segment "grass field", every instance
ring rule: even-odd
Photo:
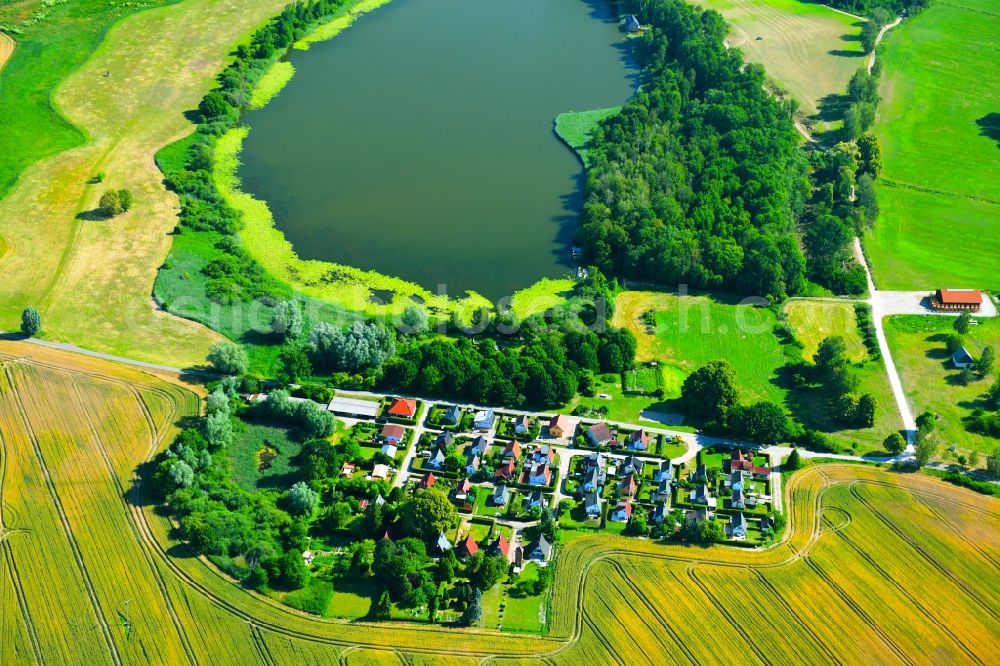
[[[724,297],[682,296],[659,292],[629,291],[618,295],[613,324],[631,330],[638,340],[637,361],[657,361],[681,369],[685,376],[711,360],[728,359],[735,367],[739,385],[747,400],[770,399],[782,404],[785,392],[774,382],[775,372],[784,362],[779,342],[772,332],[777,319],[771,311],[747,305],[739,305],[739,300]],[[639,318],[649,310],[655,311],[656,328],[649,330]]]
[[[305,615],[234,586],[172,539],[171,525],[150,504],[143,485],[133,485],[133,468],[171,437],[176,419],[197,409],[197,398],[186,390],[132,369],[14,342],[0,341],[0,423],[2,427],[0,593],[4,618],[0,657],[5,663],[74,661],[92,664],[159,663],[326,663],[342,654],[349,663],[475,663],[494,655],[555,663],[605,663],[619,658],[638,663],[655,650],[668,661],[708,661],[718,640],[746,636],[744,661],[809,663],[871,659],[889,663],[913,654],[908,663],[987,660],[998,650],[1000,589],[996,584],[1000,503],[921,475],[900,475],[860,466],[811,466],[788,482],[790,530],[786,542],[768,551],[685,547],[599,534],[563,533],[551,607],[551,632],[545,636],[443,628],[422,623],[339,621]],[[504,617],[532,615],[508,599]],[[782,640],[765,640],[775,630]]]
[[[962,421],[980,401],[993,379],[974,381],[966,387],[957,382],[958,371],[951,366],[943,337],[953,332],[953,317],[894,316],[885,321],[886,335],[909,402],[915,415],[928,410],[941,416],[936,425],[940,447],[939,454],[944,454],[948,446],[955,445],[961,454],[974,450],[987,454],[1000,446],[1000,440],[969,432],[964,427]],[[976,358],[987,344],[1000,352],[1000,319],[983,319],[981,324],[972,327],[965,338],[966,347]]]
[[[843,94],[853,73],[864,64],[863,53],[859,40],[861,23],[856,19],[822,5],[794,0],[694,0],[696,4],[719,11],[731,26],[728,45],[740,48],[749,61],[762,65],[773,82],[799,104],[800,109],[806,117],[816,116],[820,101],[829,95]],[[841,119],[813,119],[820,129],[832,129]]]
[[[622,106],[577,112],[567,112],[559,114],[555,119],[554,128],[555,133],[579,156],[585,167],[589,167],[586,145],[594,128],[603,120],[618,113]]]
[[[871,393],[877,402],[877,422],[874,428],[845,428],[826,419],[824,415],[827,411],[818,392],[791,391],[779,381],[779,373],[786,360],[781,344],[773,332],[777,319],[771,310],[738,304],[737,300],[723,297],[683,296],[657,292],[629,291],[617,297],[614,324],[632,330],[638,341],[637,361],[660,361],[667,372],[672,366],[685,376],[709,361],[725,358],[733,365],[744,402],[770,400],[782,406],[806,426],[825,432],[840,444],[851,447],[858,454],[880,451],[882,442],[889,433],[902,426],[883,367],[880,363],[868,363],[858,371],[860,393]],[[793,328],[798,321],[800,331],[807,331],[802,344],[818,344],[822,337],[821,326],[846,331],[857,328],[852,319],[843,321],[845,313],[815,305],[826,301],[792,301]],[[638,405],[629,404],[638,398],[626,395],[621,406],[611,405],[612,413],[624,417]],[[640,406],[664,413],[676,412],[678,408],[668,399],[665,403]],[[655,312],[655,328],[649,328],[641,316],[651,310]],[[599,405],[601,400],[578,398],[580,404]],[[619,402],[615,392],[606,391],[614,397]],[[848,304],[830,303],[850,308]]]
[[[787,302],[785,309],[789,324],[795,332],[796,338],[804,345],[803,354],[806,359],[812,359],[823,339],[835,335],[840,336],[846,341],[849,358],[858,363],[866,358],[867,352],[862,338],[858,330],[853,304],[824,301],[796,300]]]
[[[922,289],[942,286],[1000,288],[1000,184],[1000,136],[996,120],[1000,111],[1000,80],[996,75],[996,45],[1000,38],[1000,13],[992,0],[959,0],[955,2],[937,2],[891,31],[885,41],[880,105],[875,130],[883,149],[884,171],[877,187],[881,212],[874,230],[866,237],[866,247],[873,264],[877,284],[884,289]]]
[[[201,326],[154,311],[150,299],[155,273],[170,248],[169,231],[176,225],[177,199],[165,190],[152,156],[159,148],[192,130],[182,112],[194,108],[224,61],[231,46],[284,4],[281,0],[255,0],[238,6],[218,0],[188,0],[168,7],[142,12],[116,24],[96,52],[60,85],[53,101],[62,113],[88,137],[88,142],[32,164],[0,205],[0,232],[9,246],[0,263],[0,284],[4,284],[0,313],[0,329],[15,329],[24,306],[33,305],[41,311],[46,336],[106,352],[124,354],[176,366],[187,366],[203,362],[206,350],[219,336]],[[112,220],[95,219],[91,213],[105,187],[128,187],[136,197],[133,210]],[[16,90],[8,79],[28,45],[20,45],[3,73],[5,94]],[[70,57],[76,46],[53,44],[46,48],[52,58]],[[108,174],[105,185],[88,185],[88,179],[101,170]],[[87,3],[68,3],[59,7],[85,13]],[[41,81],[55,66],[35,73]]]
[[[0,4],[0,23],[16,27],[21,32],[16,36],[18,47],[5,68],[4,63],[13,44],[9,36],[0,34],[0,67],[3,71],[0,86],[0,153],[0,200],[7,195],[27,166],[44,157],[84,142],[84,134],[64,118],[66,111],[52,100],[60,84],[92,55],[111,26],[121,18],[140,10],[169,4],[170,0],[150,0],[134,3],[110,3],[105,0],[75,0],[71,2],[39,2],[35,0],[9,0]],[[28,25],[23,23],[39,10],[44,11],[44,18]]]

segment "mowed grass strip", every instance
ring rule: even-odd
[[[891,31],[885,41],[881,91],[882,97],[875,129],[883,151],[884,169],[878,189],[881,211],[878,223],[865,240],[880,289],[911,289],[956,286],[1000,288],[1000,184],[1000,79],[996,75],[996,45],[1000,40],[1000,22],[993,0],[964,0],[958,3],[937,2]]]
[[[556,116],[554,130],[558,137],[577,153],[585,166],[589,167],[587,143],[590,141],[592,132],[600,122],[621,112],[622,106],[576,112],[565,112]]]
[[[866,358],[867,352],[859,332],[853,304],[826,301],[795,300],[787,302],[785,312],[796,337],[803,345],[803,356],[811,361],[822,341],[828,337],[841,336],[847,344],[847,354],[852,361],[859,362]]]
[[[865,62],[859,40],[861,25],[859,20],[822,5],[794,0],[695,0],[696,4],[718,11],[732,27],[727,44],[743,51],[749,61],[763,66],[770,79],[793,98],[807,117],[817,113],[820,100],[829,95],[843,94],[850,78]],[[832,125],[828,122],[819,122],[825,130]]]

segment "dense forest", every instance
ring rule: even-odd
[[[832,158],[803,150],[793,124],[794,104],[776,100],[765,88],[765,72],[758,66],[744,63],[741,53],[722,44],[728,29],[721,16],[678,0],[631,0],[624,8],[637,14],[647,29],[635,42],[635,55],[643,67],[643,88],[618,115],[605,121],[593,134],[582,224],[577,237],[587,259],[606,273],[668,285],[687,284],[700,289],[721,289],[781,300],[804,289],[807,278],[838,293],[858,293],[864,289],[862,272],[849,251],[850,238],[858,228],[851,188],[847,206],[826,196],[825,183],[839,178],[853,188],[857,167],[836,176],[824,170]],[[851,101],[855,136],[866,128],[870,106]],[[818,219],[824,230],[808,231]]]
[[[828,0],[827,4],[838,9],[857,14],[870,15],[877,9],[883,9],[894,15],[898,15],[905,10],[912,14],[926,7],[929,0]]]

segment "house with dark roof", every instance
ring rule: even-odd
[[[584,481],[581,488],[585,491],[598,491],[604,484],[606,480],[605,475],[597,466],[589,468],[589,472],[585,472]]]
[[[723,480],[724,486],[730,488],[731,490],[742,489],[745,481],[745,472],[738,470],[732,472]]]
[[[737,489],[732,494],[729,500],[730,508],[743,510],[746,509],[746,501],[742,489]]]
[[[644,461],[638,458],[633,455],[629,455],[623,460],[622,464],[618,470],[618,475],[626,475],[633,474],[641,477],[644,467]]]
[[[667,518],[669,514],[669,506],[665,503],[657,503],[655,506],[650,518],[651,521],[656,524],[662,524]]]
[[[707,472],[707,467],[703,464],[699,464],[701,465],[697,465],[695,471],[689,475],[689,481],[695,483],[699,482],[704,483],[708,479]]]
[[[489,449],[489,444],[487,439],[484,436],[480,435],[475,437],[467,450],[467,455],[475,454],[481,457],[486,455]]]
[[[476,413],[474,419],[474,428],[484,432],[493,429],[496,421],[496,417],[494,411],[491,409],[486,409]]]
[[[514,421],[514,432],[518,435],[527,435],[530,431],[532,422],[530,417],[525,415],[518,415]]]
[[[466,466],[465,470],[467,475],[472,476],[479,472],[481,464],[481,460],[479,456],[475,454],[467,456]]]
[[[587,469],[596,468],[603,472],[607,464],[607,455],[601,452],[593,452],[587,456],[586,461]]]
[[[632,503],[631,498],[627,498],[619,501],[609,516],[609,519],[616,522],[628,522],[631,518],[633,506]]]
[[[462,414],[461,410],[457,405],[452,405],[445,410],[441,417],[441,422],[447,425],[456,426],[461,422]]]
[[[434,444],[437,447],[441,449],[445,448],[453,443],[454,439],[454,435],[449,431],[444,431],[439,433],[435,439]]]
[[[510,500],[510,492],[508,487],[504,485],[500,485],[495,487],[494,491],[491,497],[491,502],[493,506],[505,506]]]
[[[546,540],[544,536],[540,535],[539,538],[528,547],[526,554],[527,559],[539,562],[547,562],[551,557],[553,548],[551,544]]]
[[[657,498],[668,501],[672,498],[672,487],[670,479],[662,479],[659,483],[655,492],[657,497]]]
[[[627,32],[632,33],[636,33],[641,31],[641,25],[635,15],[630,14],[626,18],[624,24],[624,28]]]
[[[443,532],[441,532],[435,544],[437,552],[442,555],[451,549],[452,545],[446,536]]]
[[[746,539],[748,525],[744,514],[741,512],[730,517],[730,520],[725,529],[727,536],[731,539],[738,540],[742,540]]]
[[[597,447],[610,444],[614,438],[612,431],[606,422],[601,422],[591,426],[587,432],[586,438],[590,445]]]
[[[634,451],[646,451],[648,448],[648,437],[644,430],[640,429],[640,430],[632,432],[629,436],[627,444],[627,449]]]
[[[417,405],[415,400],[399,398],[394,398],[391,403],[387,412],[388,416],[410,419],[414,418],[416,413]]]
[[[963,369],[972,367],[975,363],[975,359],[967,349],[962,345],[951,357],[951,364],[957,369]]]
[[[654,473],[653,479],[658,482],[665,479],[669,481],[673,479],[673,468],[671,463],[668,459],[660,462],[659,466]]]
[[[381,438],[384,443],[389,444],[398,445],[402,440],[405,434],[405,429],[403,426],[395,424],[386,424],[382,429],[380,435]]]
[[[441,469],[446,461],[446,456],[443,450],[439,448],[432,453],[431,457],[426,460],[426,465],[435,469]]]
[[[600,497],[596,491],[589,491],[584,496],[584,504],[585,512],[590,516],[600,516],[601,512],[601,502]]]
[[[693,504],[699,504],[714,508],[717,506],[717,498],[711,496],[711,495],[706,484],[702,483],[694,490],[690,492],[689,501]]]
[[[545,501],[545,497],[541,490],[534,490],[525,498],[524,507],[529,510],[536,508],[543,508]]]

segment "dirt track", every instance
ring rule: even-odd
[[[0,71],[6,62],[10,57],[14,50],[16,43],[10,36],[4,33],[0,33]]]

